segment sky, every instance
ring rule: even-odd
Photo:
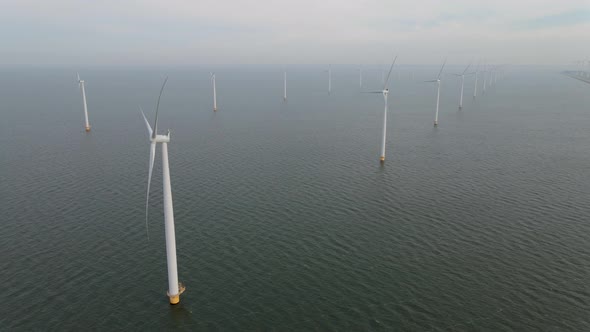
[[[192,65],[227,64],[381,64],[390,62],[393,55],[397,54],[399,64],[438,64],[447,56],[449,63],[459,64],[477,61],[499,64],[531,64],[568,65],[577,60],[590,59],[590,0],[416,0],[412,1],[386,0],[355,1],[351,0],[169,0],[165,1],[93,0],[2,0],[0,12],[0,65]]]

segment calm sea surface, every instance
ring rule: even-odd
[[[313,330],[496,331],[503,330],[590,331],[590,85],[560,74],[560,68],[508,68],[505,76],[483,94],[481,77],[477,99],[473,99],[473,77],[466,78],[464,109],[458,110],[459,81],[448,75],[442,83],[439,128],[432,128],[437,86],[421,81],[433,78],[439,67],[399,67],[392,77],[385,166],[378,163],[383,103],[381,95],[360,94],[355,66],[333,66],[332,94],[328,96],[325,66],[287,66],[289,82],[288,103],[282,103],[282,66],[200,68],[66,68],[46,69],[2,68],[0,72],[0,330]],[[146,240],[144,209],[149,147],[139,103],[152,120],[158,91],[165,74],[171,76],[161,101],[160,130],[171,129],[169,151],[177,237],[179,278],[188,287],[177,306],[168,305],[160,149],[156,160],[150,207],[150,242]],[[84,133],[81,98],[76,81],[76,69],[86,81],[91,133]],[[365,67],[365,89],[380,89],[382,69]],[[218,112],[213,114],[209,70],[217,71]]]

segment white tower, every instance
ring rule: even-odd
[[[437,98],[435,114],[434,126],[437,127],[438,125],[438,116],[439,110],[440,92],[441,82],[440,78],[446,63],[446,58],[442,66],[436,79],[432,80],[424,81],[427,82],[436,82],[437,84]]]
[[[211,80],[213,88],[213,109],[215,113],[217,110],[217,106],[216,89],[216,78],[215,73],[211,73]]]
[[[78,81],[80,89],[81,89],[82,95],[83,104],[85,121],[85,131],[88,132],[92,129],[91,128],[89,124],[88,113],[87,108],[87,104],[85,92],[85,81],[80,79],[80,77],[78,73],[77,75]]]
[[[384,98],[384,109],[383,128],[381,145],[380,154],[380,162],[384,164],[385,158],[386,136],[387,122],[388,100],[388,93],[389,91],[388,86],[392,70],[397,58],[397,55],[393,61],[386,79],[384,82],[383,89],[380,91],[371,91],[365,93],[382,94]]]
[[[331,65],[329,65],[328,74],[328,94],[331,94],[331,82],[332,84],[331,75]]]
[[[359,88],[362,88],[362,66],[360,66],[359,69]]]
[[[475,74],[475,78],[474,89],[473,98],[476,98],[477,94],[477,90],[478,76],[478,71],[476,68]]]
[[[287,74],[285,70],[284,75],[284,95],[283,97],[285,102],[287,99]]]
[[[180,296],[186,289],[178,280],[175,232],[173,206],[167,145],[170,141],[170,131],[165,135],[157,135],[158,126],[158,112],[161,94],[167,81],[167,77],[162,86],[158,100],[153,131],[144,113],[142,113],[149,134],[150,148],[150,154],[147,191],[146,200],[146,228],[147,224],[150,185],[155,156],[156,144],[162,144],[163,191],[164,214],[168,277],[168,289],[167,294],[169,298],[170,304],[177,304],[180,300]]]

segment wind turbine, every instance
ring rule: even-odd
[[[478,66],[476,68],[475,74],[475,78],[474,91],[473,98],[476,98],[477,94],[477,87],[478,79],[479,67],[479,63],[478,61]]]
[[[470,65],[470,63],[461,74],[451,74],[455,76],[461,77],[461,85],[460,96],[459,105],[459,109],[462,109],[463,98],[464,86],[464,79],[468,69],[469,69]],[[468,75],[472,73],[467,74]]]
[[[484,64],[483,77],[483,92],[485,95],[486,91],[486,87],[488,79],[488,74],[487,76],[488,70]]]
[[[494,86],[497,82],[497,78],[499,69],[498,68],[498,67],[495,68],[494,77]]]
[[[217,111],[217,107],[216,88],[216,78],[215,73],[210,73],[210,76],[213,88],[213,109],[215,113]]]
[[[331,64],[329,65],[328,74],[328,94],[331,94],[331,85],[332,81],[331,78]]]
[[[285,70],[284,72],[284,95],[283,97],[285,102],[287,99],[287,74]]]
[[[164,135],[157,135],[158,125],[158,114],[160,99],[168,78],[166,78],[161,88],[157,103],[156,112],[153,131],[143,111],[142,113],[148,132],[150,144],[150,153],[148,179],[146,199],[146,232],[147,229],[149,198],[150,187],[157,143],[161,143],[162,147],[163,190],[165,229],[167,260],[168,276],[168,290],[167,294],[171,304],[177,304],[180,300],[180,295],[185,291],[185,287],[178,280],[175,232],[171,186],[167,144],[170,140],[170,130]]]
[[[81,90],[84,110],[85,122],[85,132],[89,132],[91,128],[89,124],[88,116],[87,105],[85,90],[85,81],[80,79],[79,73],[77,73],[77,77],[79,85],[79,87]]]
[[[362,88],[362,66],[363,65],[359,66],[359,88]]]
[[[436,128],[438,125],[438,118],[439,108],[440,92],[441,82],[440,78],[447,60],[445,59],[436,79],[432,80],[424,81],[427,82],[436,82],[438,86],[437,95],[437,99],[435,116],[434,125]]]
[[[387,79],[384,83],[382,91],[370,91],[365,93],[383,94],[385,106],[384,108],[383,131],[383,135],[381,147],[380,161],[382,164],[385,160],[385,155],[386,133],[387,118],[388,102],[388,91],[389,93],[388,85],[390,76],[394,65],[397,58],[397,54],[392,63],[388,74]]]

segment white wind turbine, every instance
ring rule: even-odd
[[[473,98],[476,98],[477,94],[478,79],[479,67],[479,63],[478,61],[478,66],[476,68],[475,74],[475,78],[474,91]]]
[[[331,94],[331,85],[332,81],[331,76],[331,65],[330,63],[328,70],[328,94]]]
[[[362,66],[363,65],[359,66],[359,88],[362,88]]]
[[[287,99],[287,74],[285,70],[284,72],[284,94],[283,98],[285,102]]]
[[[383,163],[385,159],[386,132],[387,119],[388,103],[388,91],[389,93],[388,85],[390,76],[394,65],[397,58],[397,56],[395,56],[390,68],[387,78],[384,83],[382,91],[371,91],[365,93],[383,94],[385,106],[384,109],[383,130],[383,134],[381,147],[380,162]]]
[[[487,73],[488,71],[485,65],[484,66],[484,70],[482,71],[484,79],[483,84],[483,92],[485,95],[486,90],[487,80]]]
[[[447,60],[445,59],[436,79],[432,80],[424,81],[427,82],[436,82],[438,86],[437,93],[437,97],[436,108],[434,124],[435,127],[438,126],[438,118],[439,108],[440,92],[441,82],[440,78]]]
[[[85,81],[80,79],[79,73],[77,73],[78,83],[82,93],[82,97],[84,110],[85,122],[85,132],[89,132],[91,128],[89,124],[88,116],[87,105],[85,90]]]
[[[498,66],[495,67],[494,76],[494,86],[497,82],[498,70]]]
[[[464,85],[464,81],[465,75],[469,75],[472,73],[467,73],[467,71],[470,67],[470,63],[461,74],[451,74],[455,76],[461,77],[461,88],[460,92],[459,109],[462,109],[463,99]]]
[[[149,232],[147,228],[148,220],[149,193],[157,143],[161,143],[162,147],[163,190],[165,229],[167,260],[168,276],[168,290],[167,295],[169,296],[170,304],[177,304],[180,300],[180,294],[184,293],[185,287],[178,280],[175,232],[173,207],[167,144],[170,140],[170,130],[164,135],[157,135],[158,125],[158,113],[161,95],[168,79],[166,78],[161,88],[157,103],[156,112],[153,131],[142,110],[142,114],[149,134],[150,148],[150,153],[148,179],[146,199],[146,231],[148,231],[148,240],[149,238]]]
[[[213,109],[215,113],[217,110],[217,106],[216,87],[216,78],[215,73],[210,73],[211,83],[212,81],[213,93]]]

